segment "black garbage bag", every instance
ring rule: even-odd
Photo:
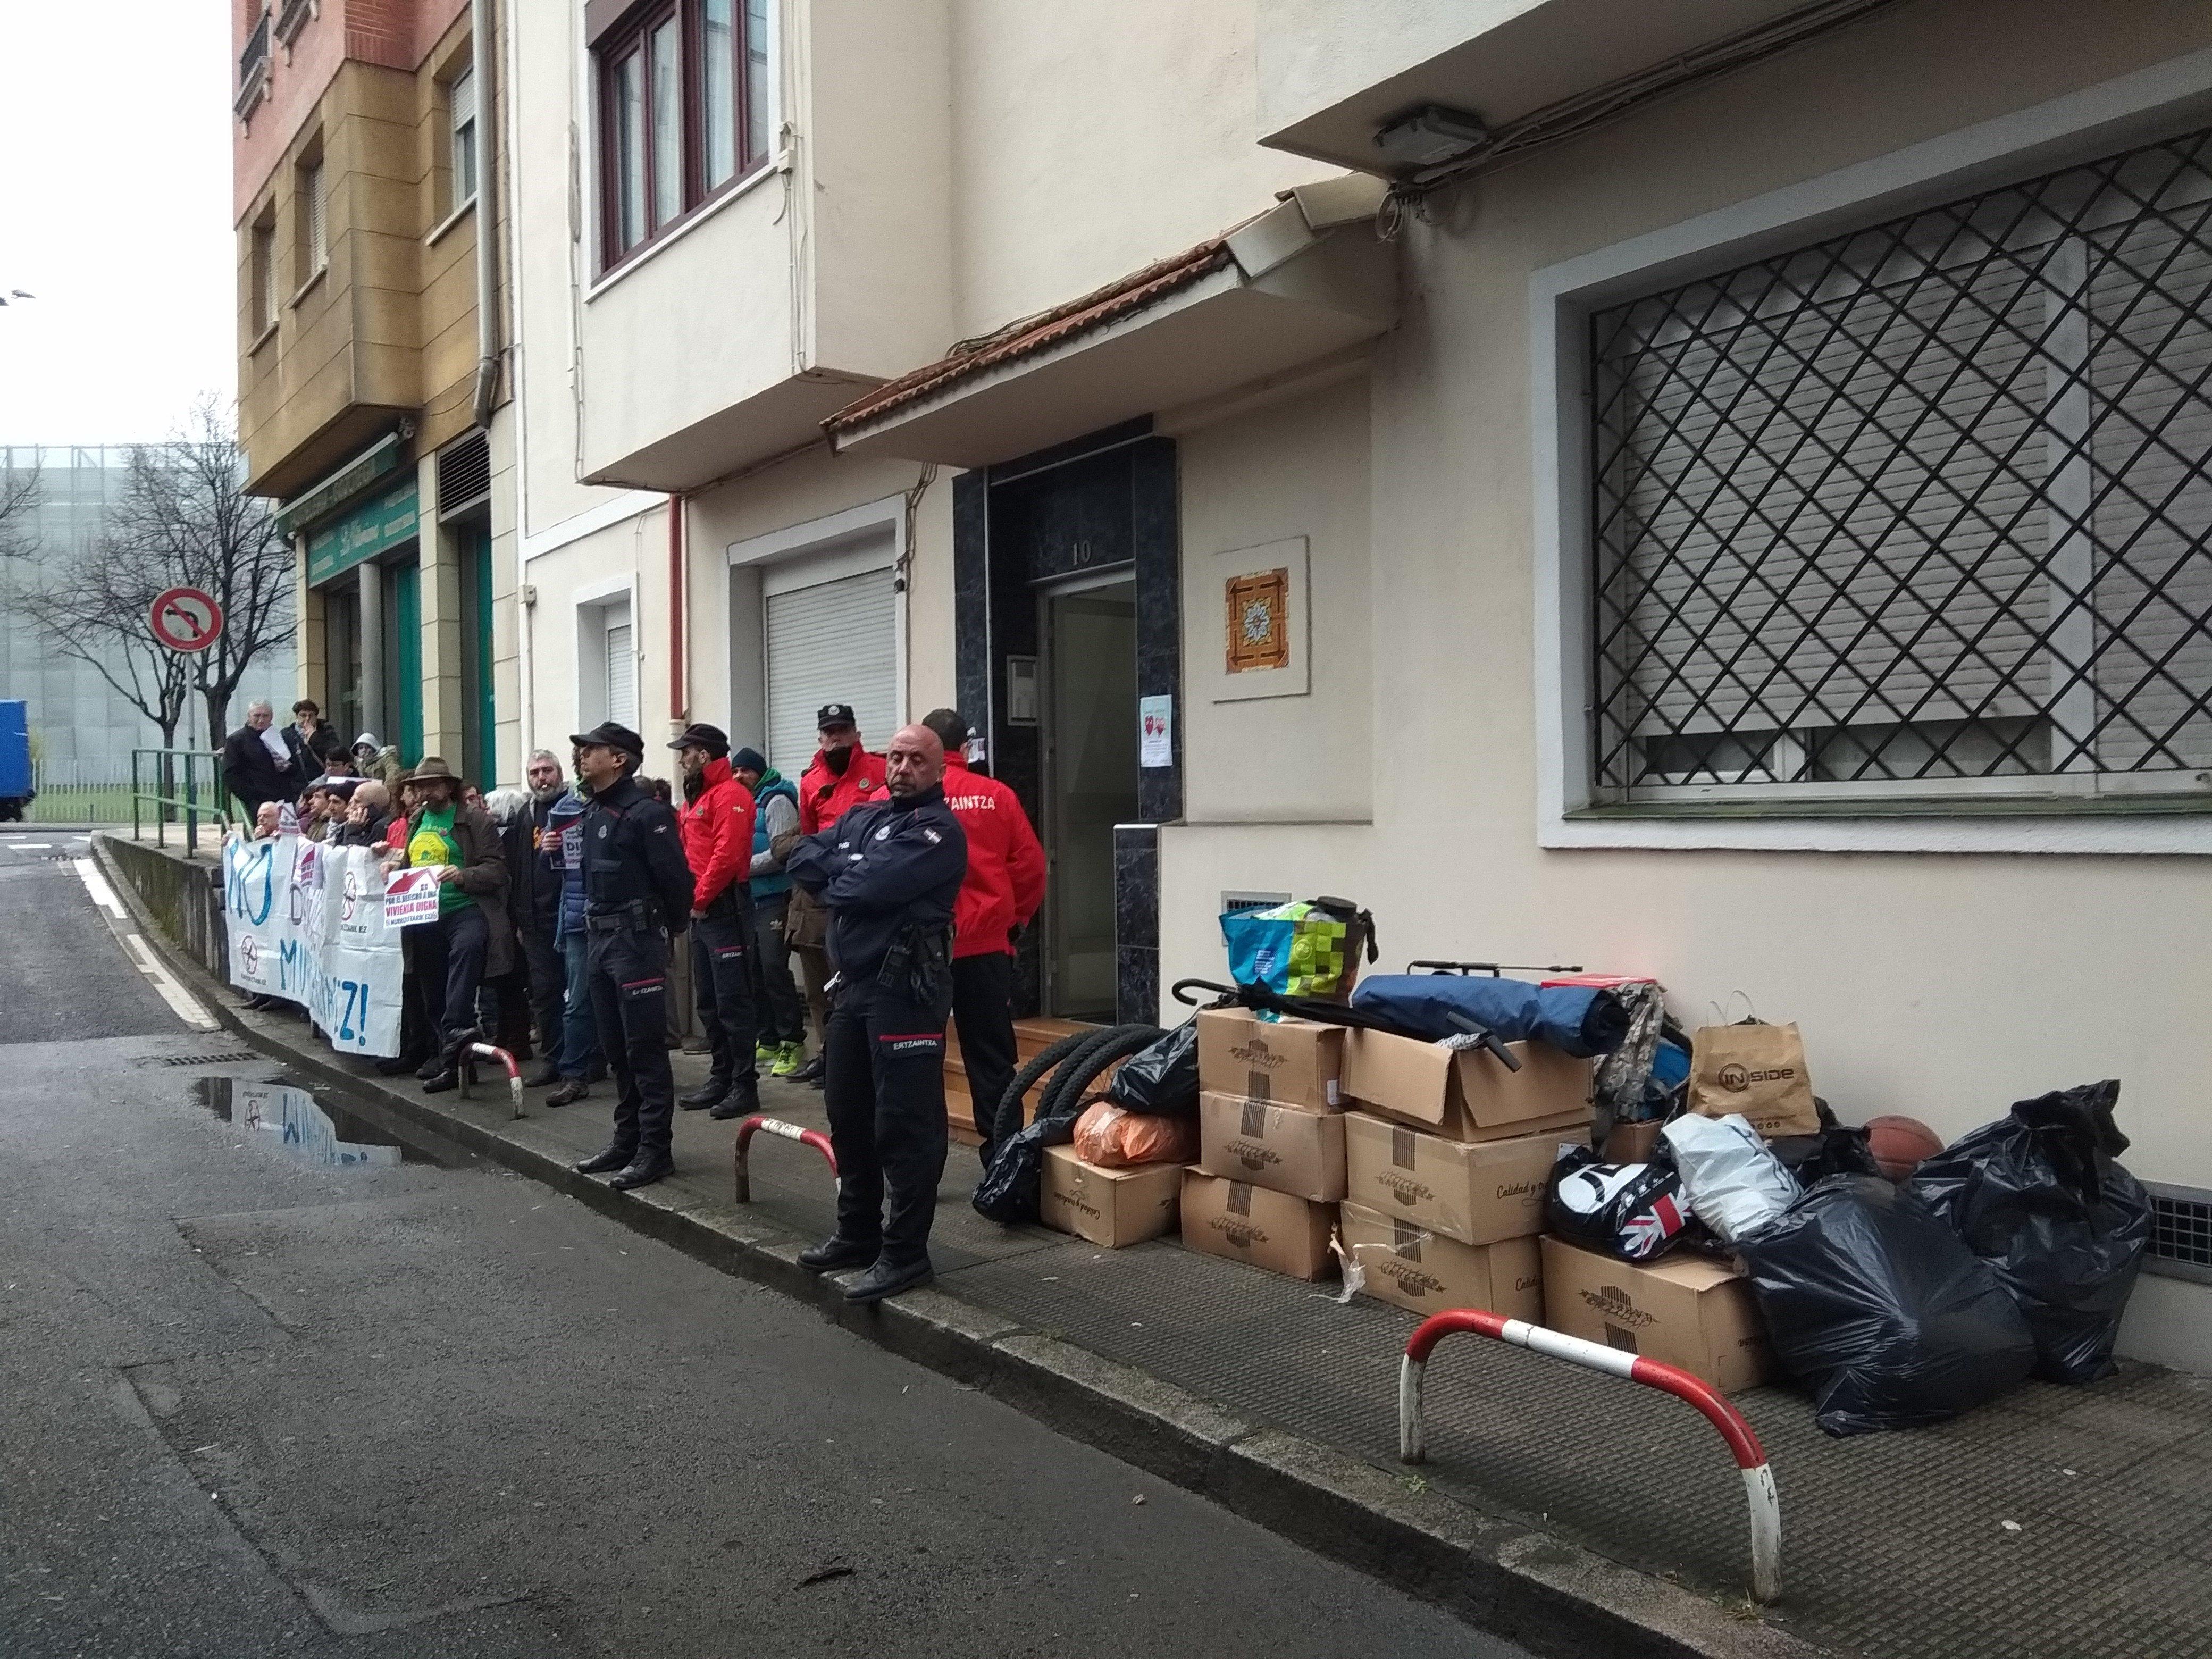
[[[2150,1237],[2152,1203],[2139,1182],[2114,1159],[2130,1145],[2112,1119],[2120,1085],[2110,1079],[2017,1103],[2006,1118],[1971,1132],[1920,1164],[1909,1185],[1991,1270],[2016,1302],[2035,1338],[2038,1376],[2054,1382],[2085,1384],[2111,1372],[2113,1342]]]
[[[1777,1138],[1768,1142],[1768,1148],[1803,1187],[1808,1188],[1822,1180],[1838,1175],[1880,1176],[1881,1171],[1870,1150],[1865,1127],[1831,1123],[1814,1134]]]
[[[1074,1115],[1048,1118],[1041,1117],[998,1144],[992,1162],[971,1197],[972,1206],[985,1218],[1006,1226],[1039,1219],[1043,1152],[1048,1146],[1068,1144],[1073,1139]]]
[[[1546,1223],[1553,1232],[1591,1245],[1624,1261],[1640,1261],[1656,1258],[1674,1245],[1693,1220],[1674,1163],[1663,1152],[1644,1164],[1619,1164],[1603,1163],[1587,1146],[1567,1149],[1554,1165],[1546,1190]]]
[[[2017,1306],[1994,1274],[1917,1196],[1877,1176],[1844,1176],[1820,1182],[1771,1224],[1734,1242],[1745,1262],[1776,1353],[1790,1373],[1814,1392],[1817,1425],[1836,1437],[1942,1422],[1992,1398],[2027,1378],[2035,1362],[2034,1339]]]
[[[1123,1062],[1108,1088],[1106,1098],[1111,1103],[1133,1112],[1191,1118],[1198,1112],[1199,1093],[1196,1022],[1194,1018],[1174,1029]]]

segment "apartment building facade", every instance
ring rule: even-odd
[[[1389,957],[1560,963],[1656,975],[1692,1019],[1723,1001],[1803,1025],[1818,1088],[1847,1119],[1902,1111],[1954,1134],[2045,1090],[2118,1075],[2136,1172],[2160,1185],[2170,1249],[2137,1298],[2131,1352],[2212,1364],[2212,1293],[2182,1238],[2212,1236],[2202,1022],[2212,897],[2212,18],[2159,0],[2114,0],[2091,20],[2051,0],[1737,0],[1660,9],[1582,0],[1442,7],[1405,0],[1015,1],[591,0],[523,10],[506,40],[514,219],[520,744],[622,716],[653,738],[707,718],[798,771],[821,702],[853,702],[871,741],[940,702],[962,708],[1044,832],[1052,896],[1021,946],[1024,1004],[1069,1017],[1172,1018],[1164,987],[1220,968],[1216,915],[1240,895],[1345,893],[1375,909]]]
[[[273,498],[299,556],[299,684],[349,736],[370,730],[411,762],[438,752],[479,779],[518,775],[511,425],[502,360],[505,323],[494,136],[498,131],[495,27],[480,0],[234,0],[239,64],[234,200],[239,256],[240,428],[252,492]]]

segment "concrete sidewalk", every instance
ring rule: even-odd
[[[1784,1513],[1786,1595],[1763,1613],[1743,1599],[1748,1553],[1741,1490],[1734,1467],[1704,1419],[1663,1396],[1471,1338],[1444,1346],[1429,1370],[1429,1462],[1415,1475],[1395,1462],[1396,1365],[1413,1316],[1184,1250],[1171,1239],[1114,1252],[1038,1228],[1000,1229],[968,1207],[976,1156],[956,1145],[939,1200],[936,1288],[861,1311],[794,1266],[796,1249],[830,1230],[834,1195],[825,1165],[808,1149],[763,1136],[753,1141],[751,1204],[733,1202],[731,1125],[678,1114],[676,1177],[635,1194],[616,1194],[567,1167],[606,1139],[611,1094],[510,1119],[502,1086],[464,1103],[332,1054],[294,1018],[247,1013],[195,963],[173,952],[175,969],[234,1031],[291,1066],[471,1146],[716,1264],[817,1303],[827,1316],[1319,1550],[1401,1583],[1534,1650],[1566,1655],[1865,1655],[1878,1659],[2161,1659],[2212,1653],[2212,1382],[2137,1364],[2088,1389],[2035,1383],[1942,1429],[1831,1441],[1815,1431],[1804,1398],[1776,1388],[1737,1397],[1771,1455]],[[772,1082],[762,1092],[769,1114],[819,1127],[819,1093]],[[679,1088],[699,1078],[704,1060],[677,1054]]]

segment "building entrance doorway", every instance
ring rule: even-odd
[[[1049,870],[1045,911],[1044,989],[1047,1011],[1065,1018],[1112,1020],[1115,1015],[1117,981],[1114,826],[1135,820],[1139,811],[1139,731],[1136,661],[1136,588],[1132,575],[1121,574],[1060,584],[1042,593],[1039,599],[1044,799],[1043,838]]]

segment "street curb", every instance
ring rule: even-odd
[[[1765,1621],[1516,1522],[1492,1516],[1323,1444],[1249,1422],[1161,1380],[931,1288],[866,1308],[847,1303],[836,1285],[797,1265],[803,1240],[726,1202],[653,1187],[620,1194],[580,1174],[528,1133],[532,1117],[489,1128],[338,1063],[332,1054],[249,1023],[214,976],[158,930],[103,834],[94,834],[92,852],[149,946],[228,1033],[289,1066],[376,1101],[382,1108],[714,1267],[811,1305],[830,1322],[1012,1407],[1061,1433],[1205,1498],[1270,1531],[1446,1609],[1472,1625],[1555,1659],[1829,1659],[1832,1654]]]

